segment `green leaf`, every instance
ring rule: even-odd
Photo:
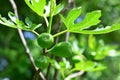
[[[50,0],[50,16],[53,16],[54,14],[54,10],[56,6],[56,0]]]
[[[9,27],[18,29],[18,28],[23,30],[32,31],[33,31],[41,26],[43,24],[37,24],[39,25],[33,24],[32,23],[30,19],[29,21],[28,17],[25,21],[27,25],[23,24],[25,23],[16,18],[17,17],[13,14],[15,13],[9,12],[8,14],[11,20],[7,20],[7,19],[1,16],[0,17],[0,24],[4,25]]]
[[[79,16],[80,16],[82,8],[80,7],[76,8],[75,8],[71,10],[68,14],[67,18],[66,16],[66,21],[68,29],[70,28],[70,26],[74,24],[74,22],[78,17]]]
[[[65,19],[61,14],[60,17],[68,29],[68,31],[73,32],[79,32],[79,30],[85,29],[97,24],[101,21],[99,19],[101,16],[101,11],[99,10],[94,11],[87,13],[87,14],[84,20],[83,21],[76,24],[74,24],[74,22],[78,17],[79,16],[80,16],[82,8],[81,10],[81,7],[77,7],[79,8],[75,8],[73,9],[69,12],[67,17]]]
[[[65,71],[65,70],[70,68],[71,66],[70,67],[70,62],[65,59],[67,58],[62,58],[62,61],[59,62],[60,68],[60,69]]]
[[[76,29],[82,30],[80,29],[85,29],[98,24],[99,23],[100,23],[99,17],[100,19],[101,15],[101,11],[99,10],[95,10],[97,11],[94,11],[87,13],[85,19],[81,22],[74,25],[75,28],[76,26]]]
[[[64,7],[64,5],[60,3],[60,4],[57,5],[54,10],[54,15],[59,14],[57,13],[61,13],[60,12]]]
[[[91,61],[82,61],[84,62],[79,62],[75,64],[75,70],[79,70],[88,71],[97,71],[105,69],[106,67],[101,64]]]
[[[65,6],[61,3],[56,6],[56,0],[51,0],[47,3],[49,4],[45,6],[45,11],[44,16],[53,16],[59,14],[57,13],[61,13],[60,12],[64,7]]]
[[[84,61],[86,62],[83,61],[75,64],[75,69],[78,70],[91,71],[96,65],[96,63],[91,61]]]
[[[96,50],[94,54],[94,59],[97,60],[101,60],[105,58],[107,56],[108,52],[105,52],[104,54],[105,48],[106,47],[103,40],[99,40],[98,43],[98,47],[97,45]],[[107,51],[109,51],[108,49]]]
[[[70,43],[68,42],[61,42],[57,44],[49,51],[48,52],[55,55],[59,57],[67,57],[71,56],[72,52],[72,47]]]
[[[36,13],[40,16],[46,16],[44,17],[50,16],[51,13],[52,16],[57,14],[64,8],[63,5],[64,4],[60,4],[56,6],[56,0],[52,0],[48,1],[48,5],[46,5],[46,0],[25,0],[25,3]],[[53,11],[52,12],[52,13],[49,12]],[[44,13],[44,11],[45,11],[45,12]]]
[[[60,68],[60,66],[58,62],[54,59],[50,60],[50,62],[52,66],[53,67],[59,70]]]
[[[28,17],[25,19],[25,23],[26,23],[28,27],[26,27],[33,31],[41,26],[43,24],[39,24],[37,25],[32,23],[32,22]]]
[[[37,24],[39,25],[33,24],[31,23],[33,22],[28,22],[28,21],[25,23],[29,25],[25,25],[22,21],[18,20],[16,20],[16,23],[18,27],[19,28],[23,30],[33,31],[41,26],[43,24]],[[30,21],[30,20],[29,19],[29,21]]]
[[[91,35],[89,35],[88,41],[88,45],[91,50],[95,50],[96,48],[97,43],[96,40],[95,36]]]
[[[74,22],[76,19],[81,13],[82,8],[80,7],[76,8],[73,9],[69,12],[67,17],[65,19],[60,13],[60,17],[61,19],[68,29],[69,31],[69,27],[74,24]]]
[[[74,22],[76,18],[80,15],[81,11],[81,8],[76,8],[74,9],[73,9],[69,12],[67,17],[65,19],[60,13],[60,17],[63,22],[67,28],[67,31],[70,32],[76,33],[89,34],[102,34],[107,33],[120,29],[120,24],[114,24],[111,26],[106,26],[105,28],[103,27],[99,27],[93,30],[89,30],[88,28],[91,28],[89,27],[94,26],[98,24],[99,23],[100,23],[99,17],[100,19],[101,15],[101,11],[99,10],[94,11],[87,13],[84,20],[80,22],[75,24]]]
[[[14,13],[10,12],[9,11],[8,15],[11,20],[16,23],[17,18]]]
[[[26,18],[25,19],[25,23],[29,26],[33,25],[32,24],[32,22],[28,17]]]
[[[66,19],[62,16],[64,15],[59,14],[60,17],[62,21],[65,25],[67,27]]]
[[[21,21],[17,19],[16,22],[18,28],[21,29],[26,30],[27,26]]]
[[[98,28],[92,31],[91,30],[87,30],[83,31],[83,33],[92,34],[102,34],[107,33],[120,29],[120,24],[114,24],[111,26],[107,26],[104,28]]]
[[[111,26],[107,26],[104,28],[98,28],[94,30],[85,30],[79,31],[79,33],[88,34],[103,34],[107,33],[120,29],[120,24],[114,24]]]
[[[100,21],[99,19],[101,15],[101,11],[97,11],[99,10],[95,11],[87,13],[87,14],[84,20],[83,21],[76,24],[74,24],[70,26],[69,25],[68,31],[76,33],[80,33],[81,32],[85,29],[98,24]]]
[[[46,0],[25,0],[26,4],[35,12],[40,16],[44,16],[44,8],[46,4]]]
[[[0,24],[11,27],[12,28],[17,28],[17,27],[14,22],[10,21],[12,20],[7,20],[5,17],[0,16]]]
[[[44,15],[45,17],[50,16],[50,0],[47,5],[45,7],[45,11]]]

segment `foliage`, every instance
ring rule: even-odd
[[[7,77],[13,80],[27,80],[32,79],[35,74],[34,70],[31,68],[31,64],[30,62],[24,53],[26,53],[25,52],[21,42],[20,44],[19,37],[15,34],[17,30],[13,30],[9,28],[21,29],[25,32],[29,30],[29,33],[34,34],[35,39],[28,37],[29,38],[26,37],[29,47],[31,51],[31,54],[34,59],[36,66],[41,69],[41,70],[46,76],[50,63],[52,67],[50,74],[49,72],[50,77],[48,78],[53,80],[54,70],[58,70],[59,72],[57,76],[57,80],[66,79],[72,74],[76,73],[80,71],[85,71],[85,73],[87,73],[82,76],[81,77],[77,77],[74,79],[71,78],[71,80],[79,80],[79,78],[83,80],[91,80],[89,79],[96,80],[107,80],[107,78],[102,73],[104,74],[113,76],[115,78],[110,78],[108,77],[109,80],[119,80],[119,57],[120,53],[118,44],[117,43],[112,41],[112,38],[117,35],[118,37],[119,31],[116,31],[120,29],[119,18],[117,13],[119,13],[119,3],[117,0],[114,2],[111,0],[106,1],[104,0],[98,0],[100,1],[95,0],[90,2],[91,1],[74,0],[76,1],[72,3],[81,3],[81,7],[77,7],[65,12],[64,11],[69,4],[66,4],[65,1],[61,1],[57,4],[57,0],[49,0],[51,1],[43,0],[25,0],[25,2],[28,6],[33,11],[32,13],[27,12],[25,13],[30,15],[26,16],[25,14],[25,18],[21,20],[20,19],[16,17],[14,13],[9,11],[8,14],[9,19],[0,15],[0,24],[4,25],[5,26],[1,28],[0,37],[1,35],[0,44],[0,52],[3,57],[0,57],[0,67],[3,59],[4,60],[6,61],[6,66],[4,67],[5,69],[0,70],[0,72],[4,72],[5,73],[0,73],[0,79],[6,78]],[[44,43],[42,43],[43,46],[49,46],[46,48],[47,47],[42,47],[40,42],[37,44],[37,41],[42,33],[46,33],[50,35],[56,39],[57,41],[56,37],[59,37],[59,41],[53,44],[48,45]],[[116,5],[115,10],[116,10],[116,15],[113,15],[115,12],[111,13],[112,16],[115,16],[114,21],[113,20],[111,21],[112,18],[106,13],[107,11],[111,12],[112,11],[111,7]],[[36,21],[36,23],[34,23],[33,19],[29,19],[33,12],[34,12],[35,12],[34,16],[38,19],[38,16],[44,20],[39,19],[41,21]],[[70,32],[71,34],[67,42],[62,39],[62,37],[69,37],[64,35],[60,35],[65,33]],[[59,31],[60,26],[59,24],[60,20],[65,24],[63,25],[62,26],[61,31],[57,32],[53,29],[56,29],[56,25],[58,26],[57,29]],[[104,33],[114,34],[114,36],[110,37],[106,34]],[[14,74],[10,75],[11,72],[15,72],[12,70],[14,70],[19,74]],[[7,35],[3,34],[6,29],[8,33]],[[115,70],[117,75],[112,75]],[[56,17],[61,19],[58,21]],[[117,66],[109,66],[112,65],[114,64]],[[105,11],[104,9],[103,5],[105,5]],[[106,39],[106,37],[109,37],[110,39]],[[91,8],[88,6],[92,5],[92,7]],[[66,14],[66,17],[62,16]],[[108,22],[104,21],[108,19]],[[113,60],[109,61],[109,59],[113,59]],[[101,5],[100,3],[105,3],[103,4]],[[5,27],[6,26],[10,27],[10,28]],[[23,6],[22,7],[27,7],[25,6],[27,5]],[[45,29],[46,30],[41,30],[41,29]],[[95,35],[95,34],[99,34],[100,35]],[[114,59],[117,59],[116,62]],[[20,76],[24,76],[25,77],[20,77]],[[106,2],[107,4],[106,6],[105,4]],[[42,37],[46,39],[44,36]],[[51,56],[51,55],[55,57],[51,57]],[[19,76],[20,78],[16,77]],[[40,46],[38,46],[39,43]],[[15,1],[18,2],[20,1]],[[18,10],[19,12],[19,7]],[[27,10],[26,8],[24,9]],[[119,37],[118,40],[119,42]],[[114,44],[111,43],[113,42]]]

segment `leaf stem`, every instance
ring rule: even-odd
[[[45,15],[44,18],[44,19],[46,23],[46,24],[48,28],[49,23],[47,18],[46,17]]]
[[[65,30],[63,31],[62,31],[53,35],[53,37],[56,37],[68,31],[69,30]]]
[[[51,33],[51,29],[53,17],[52,15],[49,20],[49,23],[47,32],[50,33]]]
[[[35,32],[37,31],[31,31],[38,36],[39,36],[39,33]]]
[[[53,17],[55,5],[55,3],[56,5],[55,0],[50,0],[50,15],[48,28],[47,32],[50,33],[51,31],[51,29]]]
[[[71,70],[66,73],[69,74],[76,70],[74,67],[72,70],[71,68]]]
[[[69,80],[78,76],[82,76],[84,73],[84,71],[80,71],[75,73],[74,73],[65,78],[65,80]]]

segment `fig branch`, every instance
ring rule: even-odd
[[[38,69],[35,65],[33,57],[30,55],[30,50],[25,39],[21,29],[18,29],[18,32],[22,42],[26,51],[26,53],[33,67],[34,67],[35,71],[38,71]],[[17,18],[20,18],[18,16],[17,7],[14,1],[15,0],[9,0],[14,10],[14,12]],[[43,74],[39,71],[39,76],[43,79],[41,80],[46,80]]]

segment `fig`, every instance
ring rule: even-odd
[[[44,69],[48,67],[49,61],[48,57],[44,56],[42,56],[38,57],[36,60],[35,58],[35,62],[36,66],[40,68],[40,69]]]
[[[37,40],[38,43],[40,47],[45,48],[50,48],[48,47],[52,46],[53,42],[54,44],[54,39],[52,35],[48,33],[44,33],[40,34]]]

